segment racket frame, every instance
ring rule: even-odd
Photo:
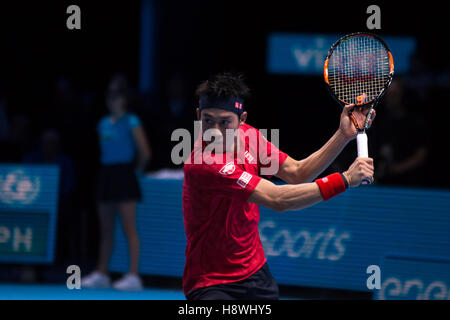
[[[339,39],[332,45],[327,54],[324,65],[324,79],[329,92],[332,96],[342,107],[350,103],[339,99],[330,86],[328,76],[328,68],[329,60],[337,46],[349,38],[357,36],[366,36],[371,37],[379,41],[383,46],[387,52],[389,61],[389,73],[386,81],[382,89],[374,99],[355,105],[349,112],[349,115],[358,132],[356,137],[357,143],[358,157],[368,157],[368,140],[367,135],[365,132],[373,110],[381,98],[382,98],[392,81],[394,72],[394,63],[392,55],[388,46],[380,37],[374,34],[366,32],[355,32],[344,36]],[[353,117],[352,112],[355,108],[364,108],[369,106],[369,110],[364,124],[362,128],[360,128],[355,118]],[[364,179],[361,184],[371,184],[373,181],[369,179]]]
[[[394,71],[394,63],[392,55],[389,48],[382,38],[376,35],[371,33],[365,32],[356,32],[354,33],[348,34],[342,37],[335,42],[328,51],[325,61],[324,66],[324,79],[327,87],[330,93],[333,97],[339,104],[343,106],[351,103],[344,101],[340,100],[337,96],[333,91],[329,83],[328,78],[328,66],[329,60],[337,46],[344,41],[349,38],[357,36],[366,36],[371,37],[379,41],[384,47],[388,54],[389,60],[389,71],[388,78],[383,87],[381,91],[376,98],[363,103],[356,106],[359,108],[363,108],[372,105],[373,108],[380,98],[384,95],[386,90],[392,82]]]

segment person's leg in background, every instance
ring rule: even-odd
[[[128,243],[130,262],[130,266],[129,273],[113,284],[114,288],[122,290],[142,290],[142,282],[138,275],[140,243],[136,226],[136,201],[128,201],[126,202],[122,202],[118,204],[118,211],[122,224],[123,229],[127,239]]]
[[[114,233],[115,213],[117,213],[118,206],[113,203],[107,203],[103,202],[98,204],[98,211],[100,226],[100,247],[99,258],[97,267],[97,271],[104,274],[108,273],[107,267],[108,267],[110,257],[113,249]]]
[[[115,214],[117,211],[117,205],[113,203],[99,202],[98,205],[98,214],[100,225],[100,243],[97,270],[85,277],[81,281],[81,286],[88,288],[105,288],[110,287],[111,283],[108,274],[108,266],[113,247]]]
[[[138,275],[139,254],[140,246],[140,242],[138,236],[136,225],[136,201],[130,201],[128,202],[123,202],[119,203],[118,207],[118,211],[122,224],[123,229],[127,238],[129,251],[130,261],[130,274]]]

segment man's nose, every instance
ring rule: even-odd
[[[216,138],[214,139],[222,139],[223,137],[222,131],[218,128],[214,126],[215,127],[210,128],[211,132],[209,133]]]

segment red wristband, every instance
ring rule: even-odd
[[[345,184],[340,173],[334,173],[332,174],[327,176],[323,178],[315,180],[315,181],[318,185],[321,193],[324,200],[325,201],[345,191],[346,189]]]

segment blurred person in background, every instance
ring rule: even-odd
[[[152,157],[152,170],[156,171],[168,168],[178,167],[181,171],[181,166],[173,164],[171,157],[171,153],[173,146],[170,142],[173,131],[179,128],[184,128],[192,131],[192,124],[191,120],[194,115],[190,107],[194,101],[191,101],[186,77],[180,70],[170,74],[164,82],[164,90],[160,90],[154,100],[147,103],[148,107],[148,114],[142,121],[148,121],[148,126],[150,137],[159,137],[151,142],[152,147],[159,152]]]
[[[71,156],[77,165],[85,149],[84,136],[87,130],[79,130],[79,124],[83,123],[85,127],[89,124],[90,118],[84,107],[80,92],[76,90],[70,78],[62,75],[57,77],[52,85],[48,100],[43,108],[44,112],[35,116],[38,123],[44,128],[53,128],[57,129],[64,143],[64,151]]]
[[[99,137],[101,156],[101,165],[96,193],[100,226],[100,251],[96,270],[82,279],[81,286],[87,288],[105,288],[110,286],[111,282],[107,269],[113,246],[115,214],[118,213],[128,242],[130,265],[129,273],[112,284],[115,289],[124,290],[142,290],[142,282],[138,274],[139,252],[140,245],[136,225],[136,203],[141,200],[141,193],[138,178],[144,171],[150,158],[151,153],[144,130],[138,117],[131,113],[127,112],[128,96],[128,85],[125,76],[121,74],[115,74],[109,84],[106,95],[106,104],[109,110],[109,114],[101,118],[97,128]]]
[[[22,113],[19,113],[12,116],[9,120],[7,133],[8,135],[6,140],[2,141],[2,149],[0,153],[1,157],[0,160],[3,162],[21,162],[26,152],[28,152],[30,147],[30,135],[31,125],[30,120],[28,116]]]
[[[60,188],[60,195],[62,199],[68,198],[74,189],[75,181],[74,165],[72,159],[61,152],[61,138],[59,132],[53,129],[46,129],[41,136],[40,139],[39,145],[36,151],[32,151],[27,153],[24,158],[24,163],[45,164],[56,164],[59,166],[61,179]]]
[[[161,166],[167,167],[174,166],[170,158],[171,152],[173,146],[166,141],[171,141],[171,136],[173,131],[179,128],[191,129],[192,125],[192,120],[193,115],[190,108],[191,102],[189,99],[185,76],[180,73],[173,73],[168,79],[166,86],[166,93],[163,102],[163,107],[164,109],[159,112],[163,116],[160,122],[159,128],[160,132],[158,136],[163,137],[160,147],[162,151],[160,156]]]
[[[187,87],[186,80],[184,75],[180,73],[175,73],[169,78],[167,86],[166,101],[168,109],[168,114],[170,114],[170,122],[167,124],[173,129],[182,128],[186,128],[190,126],[191,122],[192,112],[190,108],[191,104]],[[171,132],[174,130],[170,130],[170,134]]]
[[[406,94],[406,90],[404,80],[396,77],[387,91],[380,106],[379,119],[376,129],[374,131],[376,141],[377,149],[374,155],[377,157],[375,161],[377,174],[375,178],[377,182],[384,184],[397,185],[422,185],[426,183],[425,167],[429,151],[427,146],[429,142],[429,131],[423,114],[418,113],[417,101],[407,101],[406,96],[412,96]]]
[[[74,193],[76,178],[75,168],[72,159],[61,151],[61,137],[59,132],[54,129],[46,129],[39,138],[39,142],[36,150],[26,153],[22,162],[33,164],[56,164],[60,171],[59,193],[58,202],[58,235],[56,245],[56,263],[62,265],[68,265],[75,262],[78,258],[79,252],[77,237],[79,228],[77,228],[78,221],[74,207],[74,201],[73,197]]]
[[[7,108],[7,101],[5,97],[0,97],[0,142],[7,140],[8,136],[8,127]]]

